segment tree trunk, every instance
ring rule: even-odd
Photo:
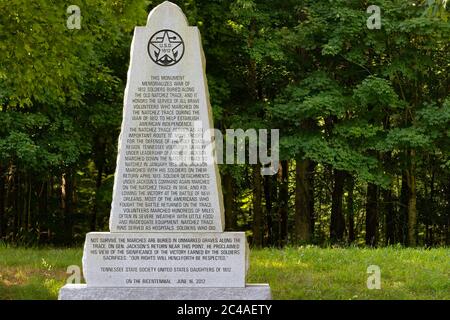
[[[272,192],[273,188],[272,183],[272,176],[264,176],[263,182],[264,188],[264,194],[266,211],[267,233],[267,242],[271,247],[274,243],[273,220],[272,214],[273,214]]]
[[[367,188],[366,205],[366,222],[365,220],[366,232],[365,241],[367,246],[376,246],[378,238],[377,234],[378,232],[378,188],[375,184],[369,183]]]
[[[263,243],[263,228],[262,205],[262,198],[261,175],[261,166],[258,162],[258,164],[254,165],[253,174],[253,223],[252,227],[253,235],[253,240],[252,244],[256,247],[262,247]]]
[[[385,245],[392,245],[396,243],[396,236],[395,231],[396,227],[395,220],[395,215],[393,203],[392,192],[391,186],[389,186],[389,189],[383,190],[382,194],[384,206],[386,230],[385,235]]]
[[[289,195],[289,163],[286,159],[281,162],[281,169],[279,173],[280,184],[279,195],[279,246],[281,247],[287,244],[288,238],[288,217]]]
[[[430,247],[433,246],[433,222],[434,222],[432,218],[434,214],[434,205],[435,183],[435,171],[432,169],[431,175],[429,200],[428,211],[425,218],[426,224],[426,245]]]
[[[447,218],[446,235],[445,237],[446,241],[446,245],[449,246],[450,246],[450,204],[447,212]]]
[[[19,198],[20,194],[20,183],[19,174],[16,169],[13,174],[13,192],[12,194],[13,200],[12,202],[15,209],[14,212],[13,233],[13,241],[15,241],[18,237],[20,229],[20,220],[21,214]]]
[[[407,153],[409,153],[408,162],[409,166],[406,172],[408,191],[408,226],[408,230],[407,237],[408,241],[407,244],[412,247],[416,246],[417,242],[416,234],[417,220],[417,210],[416,206],[417,196],[416,186],[415,165],[415,150],[411,150]]]
[[[312,241],[314,237],[315,227],[315,194],[314,190],[315,178],[315,172],[317,164],[316,162],[310,160],[309,163],[307,175],[308,185],[309,183],[308,194],[309,200],[310,224],[310,242]]]
[[[330,239],[331,243],[337,243],[342,242],[345,228],[345,220],[343,214],[343,194],[345,179],[345,172],[340,170],[334,169],[334,185],[332,195],[332,208],[331,212],[330,235]]]
[[[309,160],[301,160],[297,159],[296,162],[296,180],[295,203],[295,241],[298,243],[309,243],[311,239],[311,228],[310,223],[311,223],[310,200],[309,202],[310,194],[310,190],[309,181],[307,177],[307,172],[309,165]]]
[[[348,237],[349,243],[353,243],[354,242],[356,238],[355,234],[354,219],[354,187],[355,183],[354,178],[353,176],[349,176],[347,185],[348,187],[347,209],[348,225]]]
[[[450,246],[450,201],[448,202],[447,211],[447,219],[445,231],[446,233],[445,238],[445,242],[447,246]],[[448,198],[449,200],[450,198],[450,185],[449,187]]]
[[[232,231],[237,229],[237,224],[235,212],[234,207],[233,184],[233,178],[229,172],[226,172],[223,177],[224,195],[225,218],[225,224],[227,230]]]
[[[402,179],[400,199],[399,217],[398,230],[398,238],[404,246],[407,244],[407,233],[408,211],[408,197],[409,199],[408,192],[407,176],[404,170],[402,175]]]
[[[99,165],[98,164],[98,168],[96,180],[96,190],[95,195],[94,202],[91,219],[90,226],[91,231],[95,231],[96,230],[98,215],[98,206],[99,196],[98,198],[99,191],[102,185],[103,175],[103,164]]]
[[[61,236],[61,242],[66,245],[70,244],[72,240],[73,236],[73,181],[72,170],[68,169],[66,173],[62,175],[61,184],[61,200],[63,215],[63,233]]]
[[[416,246],[417,242],[416,231],[417,222],[416,195],[416,185],[415,176],[411,176],[408,180],[409,180],[409,184],[410,192],[408,203],[408,246],[412,247]]]
[[[34,227],[34,220],[32,199],[33,197],[33,180],[31,175],[30,174],[28,181],[28,185],[27,212],[27,232],[35,232]],[[36,239],[34,233],[33,235],[33,239]]]
[[[93,209],[92,210],[92,214],[90,223],[90,227],[91,231],[95,231],[97,226],[98,214],[98,203],[99,199],[98,195],[100,191],[101,185],[102,187],[104,169],[105,165],[106,151],[106,143],[103,138],[97,138],[95,145],[95,163],[97,170],[96,185],[96,189]]]
[[[43,181],[37,193],[38,195],[38,210],[37,217],[39,228],[38,227],[39,236],[38,234],[39,239],[39,243],[43,244],[48,242],[48,234],[49,236],[48,225],[48,185],[47,181]]]
[[[60,193],[60,189],[58,186],[58,182],[59,180],[57,175],[50,175],[48,183],[49,187],[48,189],[49,207],[50,210],[57,211],[61,209],[60,208],[55,206],[55,199],[59,198]],[[57,234],[52,225],[48,224],[48,236],[48,240],[51,244],[53,242],[56,234]],[[53,224],[58,223],[58,221],[54,221]],[[61,215],[60,210],[59,212]]]
[[[0,241],[6,234],[6,225],[5,198],[6,191],[5,188],[5,177],[2,166],[0,164]]]
[[[446,225],[444,225],[445,239],[445,244],[448,246],[450,246],[450,200],[447,201],[446,220]],[[446,191],[447,199],[450,199],[450,181],[446,186]]]
[[[28,213],[27,206],[28,200],[27,202],[28,196],[28,187],[27,182],[26,175],[24,172],[23,176],[23,180],[22,178],[23,183],[21,186],[22,190],[20,199],[22,204],[21,213],[22,217],[21,218],[21,225],[22,235],[23,233],[24,235],[27,230]]]

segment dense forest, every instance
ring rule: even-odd
[[[227,230],[246,230],[253,246],[280,246],[301,244],[441,246],[450,244],[450,11],[444,0],[370,0],[184,0],[175,2],[185,11],[191,25],[200,27],[207,61],[207,73],[216,129],[280,128],[280,170],[275,176],[261,176],[260,165],[221,165]],[[144,25],[149,11],[161,1],[127,0],[108,1],[98,0],[0,0],[0,241],[26,245],[40,244],[71,245],[83,243],[86,231],[107,230],[131,40],[134,26]],[[68,7],[73,4],[81,7],[81,29],[67,29]],[[371,4],[381,7],[381,29],[368,28],[367,21],[372,16],[366,10]]]

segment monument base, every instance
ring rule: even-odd
[[[119,288],[115,287],[93,287],[82,284],[67,284],[59,291],[59,300],[268,300],[272,299],[269,284],[248,284],[243,288],[143,288],[123,287]]]
[[[86,282],[90,287],[129,287],[133,288],[140,287],[183,287],[187,288],[196,287],[244,287],[246,283],[246,274],[249,265],[248,256],[249,251],[246,239],[245,232],[186,233],[125,233],[91,232],[86,235],[83,257],[83,275]]]

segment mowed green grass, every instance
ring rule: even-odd
[[[301,247],[297,248],[252,250],[248,279],[248,283],[270,283],[274,299],[443,299],[450,300],[450,250],[445,248],[428,250],[420,249],[406,249],[394,247],[374,249]],[[64,285],[68,276],[66,272],[68,266],[73,265],[81,266],[82,249],[55,249],[51,248],[35,249],[0,247],[0,299],[57,299],[59,288]],[[381,290],[368,290],[367,285],[367,268],[371,265],[378,265],[381,271]]]
[[[388,299],[392,300],[403,299],[450,299],[450,249],[441,248],[428,250],[422,249],[407,249],[395,247],[372,249],[350,248],[325,248],[308,247],[304,248],[290,248],[282,250],[268,249],[253,251],[249,273],[249,282],[268,282],[271,286],[274,299],[341,299],[345,300],[354,299]],[[367,285],[368,276],[367,268],[372,265],[379,266],[381,273],[381,289],[368,290]]]
[[[65,284],[66,280],[69,276],[66,272],[69,265],[77,265],[81,267],[82,249],[64,249],[44,248],[40,249],[30,248],[18,248],[4,247],[0,246],[0,299],[25,299],[29,300],[34,299],[57,299],[59,288]]]

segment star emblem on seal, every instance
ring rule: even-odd
[[[166,29],[157,32],[151,37],[148,46],[148,51],[149,55],[153,62],[161,66],[167,67],[172,66],[179,62],[182,58],[184,54],[185,47],[184,46],[184,42],[180,35],[174,31]]]

